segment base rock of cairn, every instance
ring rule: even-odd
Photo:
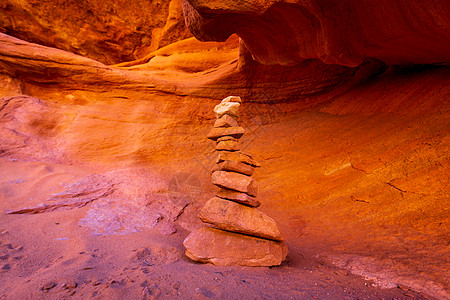
[[[205,227],[191,233],[183,243],[186,249],[186,256],[195,261],[220,265],[267,266],[279,265],[285,260],[287,253],[287,248],[282,242],[282,237],[275,221],[264,213],[256,209],[261,203],[255,198],[258,190],[257,183],[252,177],[254,170],[261,165],[249,155],[239,150],[239,140],[245,132],[244,128],[240,127],[238,122],[241,99],[236,96],[231,96],[224,99],[214,110],[217,120],[207,137],[216,142],[216,150],[218,154],[217,165],[212,172],[211,179],[213,184],[220,188],[214,197],[206,203],[199,216],[200,220],[213,226],[215,228]]]
[[[280,265],[287,255],[287,248],[283,243],[251,236],[239,234],[211,228],[204,227],[192,233],[185,239],[184,244],[186,250],[185,254],[192,260],[205,263],[212,263],[217,265],[268,266]]]

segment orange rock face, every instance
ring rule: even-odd
[[[279,275],[263,283],[283,282],[279,288],[288,295],[299,292],[292,285],[302,284],[304,277],[294,275],[304,263],[311,262],[311,278],[333,277],[331,293],[341,280],[354,280],[353,291],[372,290],[374,294],[358,294],[358,298],[375,298],[376,286],[392,289],[379,292],[380,298],[425,297],[449,299],[449,244],[449,120],[450,74],[448,63],[448,5],[443,1],[377,1],[339,1],[335,3],[308,1],[270,2],[260,1],[242,8],[242,2],[191,1],[185,12],[193,32],[203,39],[223,39],[235,31],[243,38],[232,36],[225,42],[199,42],[192,38],[176,42],[118,67],[104,64],[142,56],[122,51],[120,33],[115,40],[119,50],[72,50],[75,37],[50,18],[57,34],[71,36],[60,44],[47,42],[55,36],[38,25],[18,36],[62,49],[55,49],[0,33],[0,211],[13,213],[0,217],[1,264],[2,296],[25,298],[63,298],[51,284],[41,283],[57,274],[94,282],[100,269],[115,278],[126,269],[130,279],[135,277],[127,257],[137,249],[156,243],[179,248],[161,256],[160,265],[179,258],[179,265],[165,266],[176,274],[178,267],[189,262],[182,261],[182,240],[201,226],[196,216],[205,202],[214,195],[209,175],[216,162],[214,143],[205,139],[215,120],[213,109],[227,95],[242,96],[240,125],[247,130],[240,141],[240,149],[254,157],[234,157],[234,161],[261,162],[260,172],[255,172],[261,211],[275,219],[291,252],[288,263],[268,272]],[[12,1],[2,2],[0,7],[6,16],[0,22],[32,22],[31,13],[19,13]],[[365,285],[350,275],[337,277],[324,271],[331,264],[371,281]],[[79,295],[92,295],[96,286],[80,283]],[[151,269],[150,254],[133,267]],[[437,65],[383,66],[387,63],[433,63]],[[98,34],[75,27],[87,41]],[[106,283],[98,287],[97,292],[113,291]],[[121,263],[120,270],[104,263],[114,260]],[[102,256],[93,257],[96,248],[106,249]],[[13,34],[11,24],[2,31]],[[134,291],[143,292],[140,281]],[[199,297],[185,289],[189,298]],[[256,206],[253,198],[242,199]],[[283,257],[283,250],[278,248],[277,257]],[[91,232],[108,237],[91,237]],[[187,271],[198,267],[189,263]],[[91,271],[93,261],[99,268]],[[349,296],[343,291],[338,298]],[[237,194],[222,197],[241,197]]]
[[[184,25],[180,0],[164,1],[126,1],[120,0],[92,1],[68,1],[64,0],[48,1],[39,1],[25,0],[21,1],[5,0],[0,5],[0,32],[43,45],[54,47],[92,58],[107,64],[112,64],[143,57],[147,54],[161,47],[190,36]]]
[[[237,33],[244,41],[246,46],[257,61],[264,64],[296,65],[306,59],[318,59],[328,64],[337,64],[349,66],[358,66],[368,57],[375,58],[389,64],[428,63],[448,63],[450,59],[450,8],[447,1],[442,0],[425,3],[419,0],[405,2],[388,0],[378,1],[291,1],[277,0],[255,1],[217,1],[183,0],[183,7],[187,23],[194,35],[201,40],[209,40],[224,41],[231,33]]]

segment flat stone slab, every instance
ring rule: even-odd
[[[216,165],[215,169],[213,171],[223,170],[224,171],[230,171],[239,173],[250,176],[254,173],[255,168],[250,165],[235,161],[224,161]]]
[[[186,256],[195,261],[205,263],[210,263],[223,266],[233,265],[250,266],[274,266],[279,265],[286,259],[287,253],[287,248],[283,243],[219,230],[205,227],[193,232],[184,240],[185,252]]]
[[[216,120],[213,127],[217,128],[224,127],[238,127],[239,125],[235,118],[232,117],[228,115],[223,115],[222,117]]]
[[[245,133],[245,129],[242,127],[221,127],[217,128],[212,128],[209,133],[208,132],[207,138],[215,141],[219,138],[225,136],[230,136],[236,138],[240,138]]]
[[[229,189],[245,193],[251,196],[256,196],[258,188],[257,187],[257,183],[254,179],[249,176],[234,172],[222,171],[214,171],[211,176],[212,183],[217,186],[225,189]]]
[[[220,163],[224,161],[235,161],[239,162],[255,167],[260,167],[260,165],[257,161],[252,158],[252,156],[241,151],[232,152],[222,151],[221,151],[216,162]]]
[[[216,196],[223,199],[227,199],[233,201],[246,205],[253,207],[258,207],[262,204],[254,197],[252,197],[244,193],[238,192],[231,190],[224,189],[220,188],[216,193]]]
[[[201,221],[212,224],[216,227],[223,230],[245,234],[272,240],[281,241],[283,240],[275,221],[264,213],[255,208],[246,206],[235,202],[215,197],[208,201],[200,212],[199,217]]]

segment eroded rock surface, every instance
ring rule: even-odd
[[[4,0],[0,5],[0,32],[25,40],[43,45],[57,48],[85,56],[107,64],[117,63],[137,59],[159,48],[190,36],[184,25],[180,0],[164,1],[133,1],[113,0],[101,1],[91,0],[82,2],[61,0],[49,1],[24,1]]]
[[[450,74],[448,68],[434,65],[386,66],[378,60],[367,60],[357,67],[326,64],[322,61],[354,66],[368,55],[390,62],[439,62],[443,52],[448,53],[448,8],[443,1],[423,2],[410,2],[384,1],[361,8],[362,3],[342,2],[326,7],[318,18],[329,29],[319,41],[330,41],[324,52],[305,39],[304,50],[297,50],[298,40],[292,37],[292,48],[286,46],[285,32],[295,31],[301,36],[310,33],[301,26],[258,35],[260,19],[271,21],[265,29],[295,21],[279,3],[255,12],[253,6],[245,17],[250,22],[256,38],[243,36],[243,43],[234,35],[224,43],[184,40],[155,51],[141,59],[114,66],[68,52],[28,42],[2,34],[0,40],[0,171],[2,175],[0,202],[2,212],[37,206],[63,190],[49,190],[61,182],[61,175],[69,183],[79,180],[57,170],[75,166],[83,170],[83,176],[128,168],[130,172],[116,173],[110,177],[119,180],[113,199],[101,198],[82,207],[33,215],[5,215],[0,218],[1,260],[2,293],[7,297],[36,298],[48,297],[63,298],[61,290],[87,297],[95,293],[106,298],[120,298],[125,290],[147,295],[167,292],[168,297],[176,297],[178,292],[190,299],[203,295],[232,298],[223,285],[246,295],[257,290],[263,295],[284,293],[306,298],[326,298],[327,291],[341,298],[349,297],[368,298],[434,297],[441,299],[449,298],[448,257],[449,142],[448,133]],[[264,166],[264,174],[254,174],[260,185],[261,210],[276,219],[292,253],[286,266],[261,272],[217,275],[206,266],[198,266],[181,259],[174,266],[152,273],[154,261],[145,257],[132,269],[123,254],[164,241],[164,248],[177,247],[181,257],[183,234],[172,234],[177,228],[193,232],[201,226],[196,214],[214,192],[209,186],[210,172],[215,163],[214,146],[204,139],[213,122],[211,112],[217,101],[230,94],[243,96],[241,122],[247,131],[241,140],[241,149],[254,155]],[[190,279],[193,271],[220,279],[216,286],[191,290],[199,281]],[[142,271],[160,286],[127,280],[141,275]],[[315,261],[317,254],[324,255],[342,271]],[[98,227],[100,234],[112,233],[106,239],[86,236],[91,228]],[[244,31],[239,14],[226,17],[223,26],[238,18],[237,27]],[[370,43],[381,30],[390,40]],[[292,1],[294,17],[301,21],[298,1]],[[348,41],[366,28],[357,44]],[[351,272],[376,281],[356,280]],[[351,16],[351,22],[344,22],[335,16]],[[374,27],[354,26],[372,20]],[[219,190],[218,196],[240,198],[242,193],[223,196]],[[395,288],[382,291],[371,284]],[[219,18],[222,13],[206,15],[202,11],[204,17]],[[413,35],[405,31],[405,23],[412,27]],[[281,49],[271,41],[279,36]],[[292,68],[275,64],[296,64]],[[100,277],[98,270],[111,277]],[[135,173],[138,167],[147,171]],[[73,278],[86,278],[74,283]]]
[[[337,64],[349,66],[358,66],[369,56],[390,64],[427,63],[448,64],[450,57],[450,9],[447,1],[443,0],[425,3],[419,0],[405,2],[388,0],[378,1],[360,1],[354,0],[338,1],[287,1],[281,0],[251,1],[239,1],[235,0],[221,1],[183,0],[183,7],[187,24],[195,36],[202,40],[224,41],[230,34],[237,33],[244,41],[246,46],[257,61],[264,64],[295,65],[307,59],[318,59],[328,64]]]

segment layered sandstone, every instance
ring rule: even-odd
[[[113,0],[99,1],[95,0],[81,1],[75,1],[57,0],[53,1],[11,0],[4,0],[0,5],[0,32],[31,42],[72,52],[109,64],[132,60],[143,57],[152,51],[190,36],[184,25],[180,0],[162,1],[135,1]]]
[[[260,65],[252,59],[269,63],[298,63],[283,34],[298,27],[285,28],[287,18],[275,19],[261,27],[260,16],[286,15],[286,10],[275,6],[249,14],[255,34],[278,24],[283,30],[278,44],[272,42],[273,35],[261,32],[263,45],[245,34],[238,63],[238,41],[234,35],[225,43],[199,42],[189,38],[153,52],[146,58],[115,67],[72,53],[1,35],[0,48],[0,200],[2,211],[42,212],[36,216],[13,214],[0,218],[2,247],[22,257],[17,264],[13,255],[2,262],[2,280],[7,283],[6,297],[42,298],[41,279],[53,280],[53,274],[82,276],[91,271],[78,268],[83,263],[59,259],[69,252],[75,258],[93,244],[105,250],[120,239],[115,234],[103,239],[87,238],[85,228],[128,230],[171,224],[160,231],[170,234],[177,228],[194,231],[201,226],[196,216],[213,191],[210,187],[210,167],[216,164],[213,147],[204,139],[214,121],[211,112],[216,101],[230,94],[240,94],[246,99],[240,122],[247,132],[242,139],[242,150],[254,154],[264,166],[264,173],[252,175],[260,184],[258,199],[265,204],[259,209],[276,219],[291,251],[290,264],[279,269],[280,274],[289,271],[289,282],[298,285],[304,280],[294,274],[298,266],[319,256],[321,264],[311,267],[313,279],[329,262],[369,280],[367,288],[374,289],[371,284],[392,289],[382,293],[419,293],[418,297],[448,298],[448,249],[449,147],[448,130],[450,73],[447,66],[389,66],[387,73],[382,63],[372,60],[356,67],[325,65],[322,61],[354,65],[363,57],[372,56],[388,62],[438,62],[447,52],[448,8],[439,1],[423,3],[389,1],[372,7],[373,16],[360,3],[341,2],[333,8],[352,19],[344,23],[321,1],[325,14],[320,15],[321,24],[340,23],[323,31],[330,43],[315,54],[310,42],[304,45],[315,59],[302,61],[294,67]],[[257,206],[256,200],[241,193],[218,190],[219,198],[245,201],[247,206]],[[122,247],[115,255],[95,258],[96,263],[120,259],[124,252]],[[382,30],[388,38],[382,43],[369,44],[378,34]],[[121,235],[129,253],[134,235]],[[273,288],[287,293],[299,291],[283,284]],[[348,42],[366,28],[361,44]],[[353,276],[333,277],[332,292],[339,281]],[[18,250],[14,242],[22,236],[24,250]],[[352,25],[372,20],[373,28]],[[89,254],[83,267],[92,268],[92,258]],[[58,208],[68,204],[74,209],[59,212]],[[140,267],[154,263],[148,256]],[[182,257],[181,246],[171,257]],[[107,226],[97,220],[109,216]],[[82,217],[87,219],[82,228],[77,223]],[[56,224],[64,219],[64,232]],[[144,243],[153,244],[157,238],[153,236]],[[82,188],[87,181],[93,193]],[[300,4],[291,0],[295,13]],[[37,271],[33,277],[23,277],[31,271]],[[274,284],[272,274],[266,284]],[[301,36],[311,34],[297,29]],[[181,237],[171,245],[181,244]],[[276,277],[283,283],[286,276]],[[222,12],[207,17],[220,17]],[[9,234],[2,229],[12,227]],[[413,29],[405,30],[406,22]],[[64,190],[62,182],[71,188]],[[68,236],[56,235],[68,231]]]
[[[287,1],[283,0],[247,1],[230,0],[226,1],[183,0],[183,7],[186,21],[193,34],[198,38],[205,41],[223,41],[233,33],[237,33],[243,40],[255,60],[263,64],[295,65],[307,59],[318,59],[328,64],[336,64],[348,66],[358,66],[368,57],[375,58],[389,64],[447,64],[450,59],[450,8],[447,1],[442,0],[425,3],[419,0],[409,1],[376,0],[366,1],[349,0],[343,1]]]

